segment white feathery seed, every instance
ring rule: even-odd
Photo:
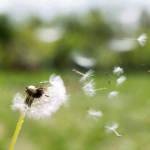
[[[120,93],[116,91],[113,91],[109,93],[108,97],[110,98],[117,97],[117,95]]]
[[[91,110],[88,110],[88,113],[87,118],[92,117],[90,116],[95,117],[93,118],[97,120],[96,116],[97,117],[101,117],[103,115],[101,111],[97,111],[93,110],[89,109]]]
[[[144,46],[146,41],[147,35],[144,33],[140,35],[138,39],[137,39],[140,45],[143,46]]]
[[[24,114],[30,118],[33,118],[38,119],[51,116],[51,114],[56,112],[59,109],[60,105],[65,104],[67,103],[68,97],[66,94],[66,90],[63,81],[60,76],[51,75],[49,81],[50,85],[44,90],[44,93],[41,98],[34,98],[34,100],[31,106],[32,107],[27,107],[29,106],[24,103],[25,100],[20,93],[17,93],[14,98],[13,101],[13,105],[10,107],[14,110],[18,110],[17,109],[23,114]]]
[[[129,40],[137,40],[141,46],[144,46],[146,42],[147,36],[147,34],[143,33],[136,39],[124,38],[122,39]]]
[[[95,91],[95,84],[96,83],[92,82],[93,80],[89,82],[90,83],[85,83],[83,87],[82,88],[86,96],[92,97],[96,92]]]
[[[121,68],[118,66],[116,67],[114,67],[113,73],[118,75],[119,76],[122,72],[123,74],[123,68]]]
[[[116,130],[118,128],[119,124],[117,123],[115,123],[111,126],[103,126],[106,128],[105,132],[108,133],[112,131],[119,137],[121,137],[121,134],[120,136]]]
[[[80,80],[80,82],[83,82],[87,80],[87,78],[91,77],[92,76],[93,76],[94,71],[92,69],[90,70],[83,75],[83,76]]]
[[[115,123],[111,126],[105,126],[105,128],[109,129],[109,132],[118,128],[119,124],[117,123]]]
[[[126,77],[124,76],[122,76],[118,78],[117,81],[117,86],[118,86],[126,80]]]

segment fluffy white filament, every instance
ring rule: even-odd
[[[144,33],[140,35],[137,39],[124,38],[122,39],[131,40],[137,40],[141,46],[144,46],[147,38],[147,35]]]
[[[113,73],[118,75],[119,76],[122,72],[123,74],[123,69],[118,66],[119,67],[114,67]]]
[[[126,77],[124,76],[122,76],[118,78],[117,81],[117,86],[118,86],[126,80]]]
[[[106,130],[105,129],[106,133],[108,133],[112,131],[119,137],[122,135],[119,135],[117,131],[115,130],[118,128],[119,124],[117,123],[116,123],[111,126],[105,126]]]
[[[29,118],[33,118],[38,119],[51,116],[51,114],[56,112],[59,109],[60,105],[68,103],[67,102],[67,100],[68,98],[66,94],[66,90],[63,81],[60,76],[51,75],[49,82],[51,86],[48,87],[44,92],[43,96],[39,99],[34,99],[33,103],[32,103],[31,107],[28,107],[25,103],[24,105],[24,100],[25,100],[21,95],[20,93],[17,93],[14,98],[13,101],[13,105],[10,107],[14,110],[18,110],[17,109],[22,113],[29,117]]]
[[[41,81],[40,83],[47,84],[45,83],[49,83],[49,81]]]
[[[110,98],[117,97],[117,95],[120,93],[116,91],[113,91],[109,93],[108,97]]]
[[[86,81],[87,78],[93,76],[94,71],[92,69],[90,70],[84,74],[82,78],[81,77],[80,82],[82,82]]]
[[[91,97],[96,93],[95,90],[95,83],[91,81],[89,83],[85,83],[85,84],[82,88],[85,94],[86,95],[90,97]]]
[[[96,116],[97,117],[101,117],[103,115],[101,111],[97,111],[93,110],[89,109],[91,110],[88,110],[88,113],[87,118],[91,117],[91,116],[95,118],[97,120]]]
[[[137,39],[140,45],[143,46],[144,46],[146,41],[147,36],[144,32],[141,36],[140,34],[140,37]]]

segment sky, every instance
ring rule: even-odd
[[[92,8],[97,8],[105,12],[112,11],[110,10],[117,9],[123,9],[129,7],[131,10],[133,7],[133,11],[136,7],[136,9],[145,9],[150,10],[150,0],[0,0],[0,13],[6,13],[10,15],[11,15],[11,17],[16,19],[17,20],[22,20],[27,19],[25,18],[31,15],[31,14],[35,14],[40,17],[44,19],[50,19],[54,17],[58,14],[68,14],[73,12],[78,14],[82,14],[88,12],[89,9]]]

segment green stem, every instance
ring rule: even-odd
[[[25,115],[23,114],[21,114],[20,118],[17,125],[16,129],[13,136],[12,141],[10,145],[9,150],[13,150],[14,146],[18,136],[20,130],[22,125],[23,121]]]

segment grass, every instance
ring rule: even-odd
[[[141,150],[141,149],[150,150],[149,140],[150,142],[150,95],[149,88],[150,78],[149,74],[143,73],[144,74],[138,73],[126,74],[127,80],[118,87],[116,87],[116,81],[105,75],[97,73],[94,78],[97,88],[107,87],[107,90],[97,91],[96,95],[92,97],[86,97],[81,89],[82,88],[82,84],[78,82],[80,75],[76,74],[73,72],[56,72],[63,78],[67,91],[70,95],[69,107],[66,108],[61,106],[59,110],[49,118],[37,120],[25,118],[20,134],[15,146],[15,150],[81,150],[120,150],[134,150],[132,149]],[[0,79],[0,87],[1,91],[0,100],[0,149],[3,150],[8,149],[9,146],[20,115],[17,111],[15,112],[10,109],[10,104],[11,106],[13,97],[17,92],[24,93],[26,85],[36,85],[43,80],[48,80],[49,77],[53,72],[28,73],[24,72],[1,72]],[[119,123],[118,132],[122,137],[117,137],[114,133],[106,135],[104,125],[110,121],[115,121]],[[95,110],[99,110],[103,112],[103,117],[99,118],[96,122],[94,118],[86,119],[87,111],[87,107]],[[112,91],[118,91],[119,93],[117,98],[108,99],[108,94]],[[108,85],[108,81],[110,78],[110,85]]]

